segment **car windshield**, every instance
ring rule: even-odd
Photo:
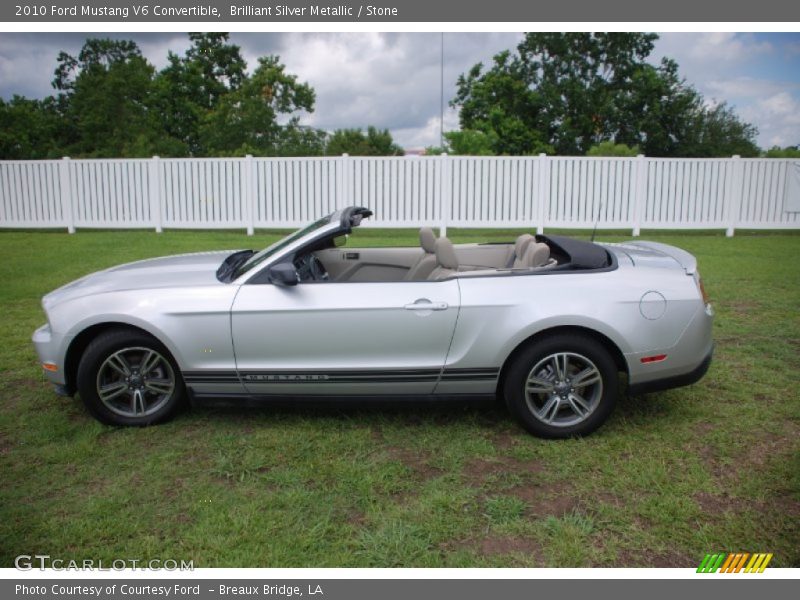
[[[253,255],[249,259],[236,269],[232,279],[235,279],[246,273],[273,255],[294,242],[312,232],[329,224],[332,215],[328,215],[320,219],[280,240],[263,250]]]

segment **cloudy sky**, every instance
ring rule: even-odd
[[[232,33],[231,40],[240,46],[249,66],[255,64],[258,56],[277,53],[290,71],[311,84],[318,94],[315,113],[302,117],[302,123],[325,129],[372,125],[390,129],[396,140],[407,149],[439,144],[441,34],[435,33]],[[742,118],[758,126],[760,146],[800,144],[800,33],[662,33],[652,57],[654,62],[667,55],[678,61],[682,75],[710,101],[728,101]],[[0,33],[0,96],[7,99],[16,94],[39,98],[53,93],[50,83],[59,50],[77,54],[87,35],[75,33]],[[444,91],[446,103],[454,94],[456,77],[477,62],[488,63],[496,52],[514,48],[523,35],[512,33],[446,33],[444,39]],[[168,49],[181,55],[189,45],[186,34],[153,33],[108,35],[136,40],[145,55],[158,69],[165,65]],[[457,128],[457,114],[448,108],[444,116],[444,130]],[[107,36],[96,32],[88,37]]]

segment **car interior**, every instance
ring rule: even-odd
[[[551,248],[528,233],[520,235],[514,244],[492,243],[455,245],[445,237],[437,238],[431,227],[422,227],[419,233],[420,247],[352,248],[347,248],[342,245],[346,240],[344,235],[294,258],[294,264],[302,281],[369,282],[414,281],[440,280],[458,275],[498,275],[554,268],[559,264],[558,256],[551,256]]]

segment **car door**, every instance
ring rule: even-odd
[[[259,395],[403,395],[432,393],[440,374],[452,337],[459,308],[459,288],[457,280],[412,282],[311,282],[289,287],[267,284],[243,285],[233,303],[231,321],[237,369],[248,392]]]

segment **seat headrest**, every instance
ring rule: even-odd
[[[528,246],[523,259],[524,267],[537,267],[544,266],[548,262],[550,255],[550,250],[546,243],[533,243]]]
[[[533,242],[535,238],[530,234],[525,233],[519,236],[515,242],[514,251],[514,255],[519,258],[523,257],[529,245]]]
[[[420,245],[425,252],[432,255],[435,251],[435,245],[436,239],[435,235],[433,231],[430,227],[422,227],[419,231],[419,235]]]
[[[447,269],[454,270],[458,270],[459,262],[453,245],[451,241],[444,237],[439,237],[435,243],[435,252],[438,265]]]

